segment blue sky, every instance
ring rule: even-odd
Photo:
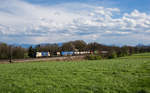
[[[4,0],[0,0],[0,42],[13,43],[26,43],[30,44],[47,43],[51,43],[64,42],[72,40],[80,40],[78,39],[84,40],[87,42],[94,42],[94,41],[105,44],[124,45],[135,45],[140,43],[145,44],[150,44],[150,37],[149,39],[150,33],[150,0]]]
[[[108,7],[110,6],[110,7],[114,6],[112,7],[117,7],[126,9],[125,11],[137,9],[141,11],[145,11],[149,12],[150,6],[149,8],[150,4],[150,0],[24,0],[26,1],[34,4],[45,5],[53,5],[63,3],[70,3],[75,2],[84,3],[96,5],[104,5]]]

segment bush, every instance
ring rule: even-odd
[[[108,56],[108,60],[109,59],[117,58],[117,53],[115,51],[111,52]]]
[[[101,56],[97,55],[88,55],[85,57],[89,60],[101,60],[103,58]]]

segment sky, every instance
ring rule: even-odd
[[[57,43],[70,41],[77,40],[83,40],[87,42],[97,42],[102,44],[113,45],[131,45],[144,44],[149,45],[150,43],[150,4],[150,0],[0,0],[0,42],[3,42],[11,44],[15,43],[22,44],[28,44],[51,43]]]

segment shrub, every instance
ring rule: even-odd
[[[88,55],[85,57],[89,60],[101,60],[103,58],[101,56],[97,55]]]
[[[113,51],[108,55],[108,59],[118,58],[117,57],[117,53],[114,51]]]

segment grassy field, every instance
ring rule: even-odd
[[[33,63],[35,62],[27,63],[5,64],[0,64],[0,93],[150,93],[150,53],[146,53],[144,54],[137,54],[132,56],[109,60],[92,61],[70,62],[39,62]]]

